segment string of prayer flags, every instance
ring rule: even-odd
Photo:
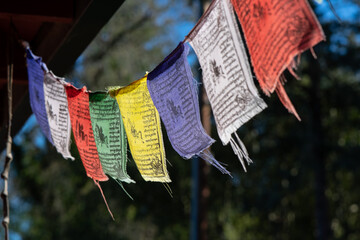
[[[107,181],[108,177],[104,174],[99,158],[95,141],[92,127],[90,118],[89,101],[89,95],[85,86],[80,89],[75,88],[72,84],[66,84],[65,86],[67,97],[70,116],[71,123],[74,137],[82,162],[86,171],[87,176],[91,178],[97,186],[101,193],[109,213],[114,220],[113,215],[107,203],[106,199],[100,186],[99,181]]]
[[[63,78],[56,77],[52,72],[46,72],[44,80],[44,94],[45,106],[49,125],[50,129],[51,135],[54,145],[59,153],[61,153],[64,158],[68,158],[74,160],[69,151],[70,146],[71,132],[71,127],[67,98],[64,86],[65,82]]]
[[[150,95],[159,114],[165,126],[170,141],[174,149],[183,157],[188,159],[195,155],[202,157],[216,167],[223,173],[230,173],[221,165],[220,165],[207,149],[215,141],[207,135],[200,121],[200,114],[198,100],[198,96],[195,87],[196,82],[193,78],[190,66],[187,60],[187,56],[189,51],[189,46],[180,43],[176,49],[161,63],[151,72],[147,76]]]
[[[294,71],[297,65],[293,58],[302,52],[312,47],[321,41],[326,39],[321,26],[306,0],[231,0],[241,24],[249,50],[255,74],[264,93],[268,95],[273,92],[276,91],[283,105],[300,120],[300,118],[287,95],[283,86],[285,79],[283,75],[284,70],[287,69],[298,79]]]
[[[115,99],[114,99],[106,92],[94,92],[89,94],[89,106],[92,128],[94,133],[97,150],[104,173],[112,177],[116,181],[121,184],[119,181],[130,183],[134,182],[128,175],[126,171],[127,155],[127,141],[123,123],[118,105]]]
[[[159,114],[153,103],[147,88],[147,79],[146,76],[123,88],[114,88],[109,90],[111,96],[115,97],[118,103],[125,128],[132,156],[144,180],[148,181],[171,182],[167,171],[165,154]]]
[[[149,74],[125,87],[111,87],[108,92],[88,92],[86,87],[79,89],[50,72],[40,57],[34,55],[28,47],[26,56],[29,84],[30,105],[43,133],[63,157],[74,160],[69,150],[70,146],[71,127],[79,154],[87,175],[92,179],[100,191],[110,215],[114,219],[99,182],[106,181],[111,177],[124,189],[122,182],[134,183],[127,173],[127,140],[133,158],[144,181],[162,182],[171,195],[171,190],[167,183],[171,181],[167,170],[165,152],[161,127],[160,116],[165,126],[170,142],[177,153],[184,158],[188,159],[194,156],[201,157],[225,174],[231,174],[223,165],[216,160],[208,148],[215,142],[205,131],[201,123],[196,82],[193,77],[187,57],[190,48],[186,41],[192,46],[199,60],[202,70],[203,83],[212,109],[218,133],[223,145],[230,144],[246,172],[246,164],[252,163],[245,146],[236,132],[240,127],[267,107],[257,90],[253,81],[250,65],[235,17],[235,11],[241,24],[248,47],[255,74],[264,93],[268,96],[275,91],[286,109],[300,119],[283,86],[286,81],[283,73],[287,69],[295,78],[299,79],[295,72],[302,52],[309,49],[315,57],[312,47],[326,39],[323,31],[307,0],[213,0],[196,25],[181,43]]]
[[[253,82],[250,68],[241,37],[238,29],[230,0],[214,0],[210,5],[207,10],[194,28],[189,34],[186,39],[190,43],[198,57],[202,70],[203,80],[204,86],[210,101],[216,123],[219,136],[224,145],[230,143],[235,153],[241,162],[246,172],[244,158],[248,163],[252,162],[248,155],[245,147],[236,133],[237,129],[254,116],[263,110],[267,106],[259,96]],[[230,136],[235,133],[235,140]]]
[[[45,64],[42,61],[41,57],[35,56],[28,47],[26,50],[26,57],[27,65],[29,90],[30,104],[32,111],[34,114],[36,119],[39,124],[42,131],[50,143],[54,145],[50,130],[45,104],[44,89],[44,69],[47,69]]]

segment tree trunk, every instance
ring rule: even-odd
[[[208,183],[208,177],[210,170],[210,165],[203,160],[200,161],[199,176],[200,194],[199,209],[199,240],[208,240],[208,221],[207,217],[208,207],[208,201],[210,194],[210,189]],[[211,109],[208,98],[205,91],[204,87],[202,85],[200,93],[201,99],[200,103],[202,123],[206,132],[210,136],[211,134]]]
[[[312,123],[312,149],[311,153],[313,157],[314,161],[315,185],[315,197],[316,203],[315,207],[316,227],[316,240],[326,240],[330,239],[331,232],[330,229],[328,215],[328,203],[327,199],[325,195],[326,185],[325,156],[324,151],[324,139],[322,121],[321,114],[320,89],[321,70],[319,62],[315,59],[311,59],[310,62],[311,66],[313,66],[310,72],[311,82],[312,83],[310,91],[310,99]]]
[[[199,176],[199,192],[200,196],[199,207],[199,240],[208,240],[208,220],[207,216],[208,210],[208,201],[210,194],[210,189],[208,183],[208,176],[210,171],[210,167],[208,163],[202,160],[200,161]],[[200,100],[201,118],[203,126],[207,134],[211,137],[211,109],[209,101],[205,90],[203,85],[201,85],[200,94]],[[210,3],[210,0],[200,0],[201,2],[200,10],[201,12],[200,16],[205,12]]]

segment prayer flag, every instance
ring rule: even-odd
[[[119,181],[130,183],[134,182],[128,175],[126,171],[127,155],[127,142],[124,127],[117,102],[106,92],[95,92],[89,94],[89,105],[92,129],[93,129],[95,140],[100,161],[104,172],[110,176],[119,183]]]
[[[256,76],[264,93],[268,95],[276,90],[279,97],[284,106],[300,120],[300,118],[287,95],[283,86],[284,80],[283,73],[286,68],[297,78],[296,74],[292,71],[297,67],[293,58],[326,38],[317,19],[306,0],[231,0],[241,24],[248,47]]]
[[[251,71],[233,11],[230,0],[214,0],[210,5],[200,20],[186,38],[192,46],[199,60],[202,69],[203,83],[211,105],[216,123],[219,136],[224,145],[230,143],[234,151],[238,156],[245,170],[244,157],[249,164],[251,161],[243,144],[240,139],[236,134],[237,129],[254,116],[263,110],[267,106],[259,96],[252,79]],[[230,136],[235,133],[236,139],[238,143]]]
[[[107,181],[108,177],[104,173],[101,166],[97,150],[90,118],[89,105],[89,95],[86,90],[86,86],[79,90],[70,84],[65,85],[67,97],[70,116],[73,133],[74,137],[81,159],[86,171],[87,176],[97,181]]]
[[[132,156],[144,180],[148,181],[171,182],[166,167],[166,163],[164,147],[159,115],[151,99],[147,86],[146,76],[123,88],[114,89],[110,90],[111,96],[115,97],[118,103],[125,128]]]
[[[113,215],[109,207],[100,185],[98,181],[107,181],[108,177],[104,174],[99,158],[95,141],[92,127],[90,118],[89,101],[89,94],[87,91],[85,86],[81,89],[76,88],[70,84],[65,85],[67,97],[70,116],[71,123],[74,137],[80,156],[88,177],[92,178],[94,182],[99,189],[103,198],[107,208],[114,221]]]
[[[45,106],[44,87],[44,68],[47,69],[45,64],[42,61],[41,57],[35,56],[28,47],[26,51],[27,68],[28,74],[30,105],[33,113],[34,113],[36,119],[39,124],[42,131],[45,135],[50,143],[54,144],[52,139],[46,110]]]
[[[68,158],[74,160],[69,151],[70,146],[71,130],[70,116],[69,115],[67,98],[64,86],[66,83],[63,78],[56,77],[52,72],[48,72],[45,74],[44,87],[44,94],[45,104],[49,126],[51,131],[51,135],[54,145],[59,153],[61,153],[64,158]]]
[[[152,99],[166,128],[169,139],[174,149],[183,157],[188,159],[195,155],[202,157],[208,161],[224,173],[229,173],[225,168],[220,165],[207,149],[215,141],[207,135],[200,121],[200,114],[198,100],[198,96],[195,88],[196,82],[193,78],[192,73],[187,58],[190,46],[180,43],[176,49],[161,63],[151,72],[148,75],[148,88]]]

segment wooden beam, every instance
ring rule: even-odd
[[[64,76],[84,50],[90,43],[102,28],[119,8],[123,4],[124,0],[93,0],[88,4],[88,0],[77,0],[76,4],[86,4],[86,6],[80,7],[77,5],[73,8],[80,9],[86,9],[78,15],[78,11],[75,12],[75,19],[72,24],[56,23],[47,23],[45,28],[54,31],[54,34],[49,34],[53,37],[38,38],[31,46],[35,53],[43,57],[44,60],[47,64],[49,69],[53,71],[57,75]],[[13,129],[12,135],[15,136],[31,114],[31,110],[29,100],[29,94],[27,93],[19,96],[19,104],[14,108]],[[0,139],[4,139],[5,133],[3,126],[0,126]],[[51,5],[55,2],[53,1],[38,0],[46,4]],[[0,149],[4,149],[4,141],[0,141]],[[62,0],[61,3],[67,3],[71,0]],[[53,42],[57,43],[55,47],[52,43]],[[23,1],[16,0],[14,2],[21,2]],[[35,1],[25,1],[32,3]],[[45,58],[44,55],[50,55]],[[57,28],[58,30],[53,29],[53,27]],[[18,85],[20,87],[26,85]],[[58,33],[64,33],[61,35]]]
[[[47,22],[65,22],[69,23],[73,21],[74,15],[74,0],[51,0],[53,1],[46,0],[28,1],[14,0],[9,1],[3,1],[0,5],[0,18],[12,18],[16,20],[38,21]]]
[[[24,14],[4,13],[0,13],[0,19],[6,19],[10,20],[11,19],[17,21],[17,20],[33,22],[53,22],[70,23],[74,20],[73,19],[72,17],[62,17],[52,16],[36,15]]]
[[[14,79],[13,82],[14,85],[28,85],[28,79]],[[0,85],[5,84],[7,84],[7,79],[1,78],[0,79]]]

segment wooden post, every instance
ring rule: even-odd
[[[192,192],[191,215],[191,220],[190,239],[195,240],[199,239],[204,240],[208,240],[208,221],[207,217],[208,207],[208,199],[210,195],[210,190],[207,179],[210,171],[210,167],[208,163],[201,159],[194,157],[192,160]],[[211,107],[204,88],[203,85],[200,85],[199,94],[199,99],[201,119],[204,128],[206,132],[210,137],[211,133]],[[199,0],[199,18],[201,17],[211,2],[208,0]],[[199,81],[202,82],[202,76],[199,70]]]
[[[310,61],[312,68],[310,75],[312,84],[309,92],[309,96],[311,104],[312,137],[312,150],[311,154],[314,158],[315,190],[315,199],[316,203],[315,208],[316,230],[316,240],[327,240],[331,238],[331,233],[329,220],[328,215],[328,202],[326,197],[325,192],[327,186],[326,181],[325,159],[324,148],[324,140],[323,127],[321,117],[321,113],[320,88],[321,68],[319,62],[315,59],[311,59]]]
[[[210,170],[210,166],[206,161],[201,160],[199,164],[200,164],[199,169],[199,193],[200,197],[199,206],[199,240],[208,240],[208,201],[210,194],[210,189],[208,183],[208,177]],[[207,134],[211,137],[211,108],[203,83],[199,92],[200,94],[200,102],[201,120],[204,128]],[[201,6],[200,6],[203,14],[210,4],[210,0],[201,0]]]
[[[12,152],[12,139],[11,135],[12,113],[12,96],[13,74],[13,42],[14,40],[12,30],[10,30],[11,32],[8,38],[7,67],[7,84],[8,106],[8,120],[7,131],[6,152],[6,156],[5,160],[4,169],[1,175],[4,181],[4,188],[1,194],[1,198],[3,199],[3,219],[2,224],[5,230],[5,240],[9,240],[9,234],[10,212],[8,192],[8,182],[10,167],[10,165],[13,159]]]

